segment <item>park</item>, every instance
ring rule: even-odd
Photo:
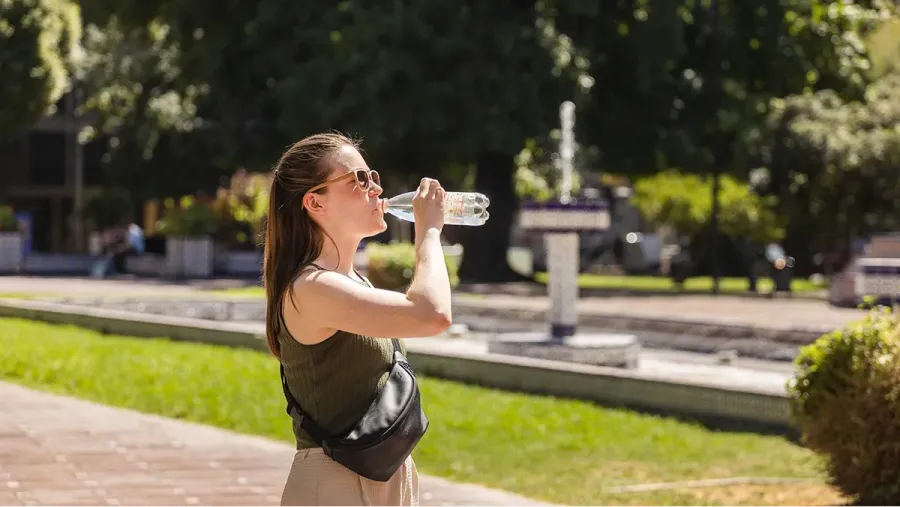
[[[407,294],[417,274],[417,230],[402,198],[428,176],[462,197],[457,224],[444,226],[440,240],[452,292],[452,324],[437,335],[403,339],[431,426],[413,452],[420,496],[404,501],[424,505],[888,505],[900,502],[900,323],[894,311],[900,291],[900,183],[900,9],[890,0],[774,1],[759,5],[728,0],[631,2],[552,0],[507,4],[412,0],[408,2],[113,2],[106,0],[0,1],[0,463],[0,505],[278,505],[296,448],[274,357],[266,347],[265,237],[278,158],[294,141],[319,132],[341,132],[358,140],[386,201],[395,196],[385,231],[362,242],[352,264],[377,289]]]

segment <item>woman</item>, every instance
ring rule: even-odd
[[[265,241],[264,276],[267,298],[266,332],[269,349],[281,361],[290,393],[317,423],[336,436],[353,428],[386,381],[393,357],[392,339],[436,335],[449,328],[451,321],[450,285],[440,241],[443,224],[445,192],[437,181],[423,178],[414,199],[416,268],[414,279],[405,294],[373,288],[353,267],[354,255],[361,240],[387,230],[380,199],[380,176],[368,167],[355,142],[344,136],[330,133],[310,136],[292,145],[280,159],[274,171]],[[330,460],[295,420],[293,428],[297,443],[297,452],[283,492],[282,505],[414,505],[418,497],[418,478],[411,457],[388,482],[371,481]]]

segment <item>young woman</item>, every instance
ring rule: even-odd
[[[384,385],[394,357],[391,339],[438,335],[451,324],[450,285],[439,237],[443,226],[445,192],[436,180],[422,179],[414,200],[416,268],[414,278],[406,294],[373,288],[353,267],[354,255],[361,240],[384,231],[387,226],[383,215],[379,174],[369,168],[354,141],[340,134],[313,134],[293,145],[283,154],[274,171],[265,241],[264,277],[267,299],[266,333],[269,348],[283,366],[287,387],[305,412],[322,427],[337,436],[353,427]],[[387,482],[371,481],[330,460],[295,420],[293,428],[297,443],[297,452],[283,492],[282,505],[413,505],[418,497],[418,477],[411,457]]]

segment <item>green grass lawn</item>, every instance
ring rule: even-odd
[[[696,425],[583,402],[491,390],[426,377],[422,381],[424,406],[432,425],[414,455],[421,472],[456,480],[479,483],[555,503],[660,505],[671,504],[833,504],[842,500],[821,481],[819,460],[813,453],[781,438],[746,434],[713,432]],[[0,378],[37,388],[145,412],[194,421],[291,442],[292,438],[274,358],[260,352],[199,344],[103,335],[82,328],[52,325],[25,320],[0,318]],[[809,484],[686,489],[622,494],[608,492],[607,488],[631,484],[744,476],[811,478]]]
[[[674,292],[678,291],[671,279],[667,277],[647,276],[627,276],[587,274],[580,274],[579,279],[579,287],[586,289],[616,289],[636,291],[653,291]],[[726,293],[746,293],[749,286],[746,278],[725,277],[720,279],[720,291]],[[686,280],[682,291],[687,292],[694,292],[709,293],[712,287],[713,282],[711,277],[694,277]],[[813,292],[825,289],[824,285],[816,284],[806,279],[794,279],[792,283],[792,290],[796,292]],[[759,281],[758,285],[760,292],[770,292],[774,286],[770,279],[766,278]],[[548,273],[538,273],[535,278],[540,282],[546,284],[548,280]]]

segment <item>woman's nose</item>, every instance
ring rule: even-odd
[[[375,197],[382,195],[383,189],[379,184],[373,182],[371,190]]]

